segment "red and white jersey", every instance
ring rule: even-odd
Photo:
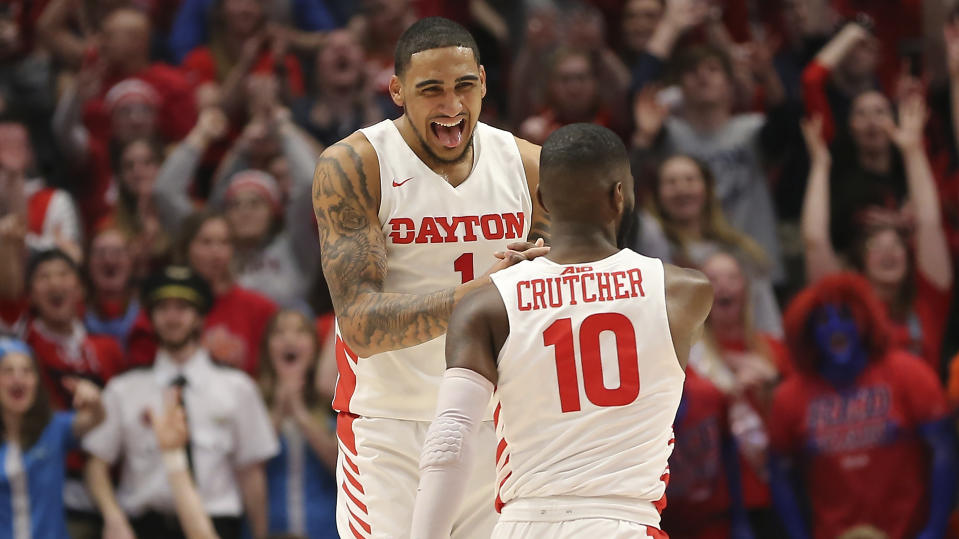
[[[525,240],[530,226],[532,203],[519,149],[512,134],[478,122],[474,132],[474,165],[470,176],[455,188],[419,159],[402,137],[392,120],[386,120],[361,131],[371,143],[378,156],[381,194],[379,218],[387,246],[387,269],[383,292],[427,294],[467,282],[484,273],[495,263],[494,253],[505,249],[506,243]],[[445,335],[407,348],[360,358],[346,347],[337,330],[337,361],[339,376],[333,405],[336,410],[364,416],[426,421],[433,420],[439,387],[445,368]]]
[[[541,504],[543,497],[565,505],[576,504],[598,517],[618,518],[658,527],[668,475],[668,460],[673,448],[672,426],[681,397],[685,375],[674,352],[668,323],[662,262],[625,249],[609,257],[588,264],[559,265],[543,257],[494,273],[492,279],[504,300],[509,320],[509,333],[498,358],[499,379],[494,397],[498,402],[494,414],[498,434],[497,463],[499,488],[496,503],[498,509]]]

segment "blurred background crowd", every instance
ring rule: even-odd
[[[639,204],[629,242],[637,252],[706,272],[717,296],[702,342],[694,350],[676,437],[663,529],[675,537],[781,537],[813,528],[817,537],[936,537],[942,530],[931,522],[954,509],[956,445],[926,432],[959,402],[959,303],[953,286],[959,242],[959,7],[947,0],[0,0],[0,333],[26,342],[47,408],[70,409],[78,378],[103,387],[117,374],[153,363],[158,344],[138,292],[148,274],[171,263],[188,265],[209,283],[213,296],[200,342],[214,360],[243,370],[257,383],[280,441],[280,451],[266,461],[270,532],[334,538],[336,444],[330,407],[336,375],[330,301],[321,271],[310,191],[315,160],[323,148],[358,129],[402,113],[387,96],[395,43],[405,28],[420,17],[440,15],[464,24],[477,38],[488,79],[481,120],[537,143],[568,122],[596,122],[617,131],[631,150]],[[850,334],[867,344],[866,362],[831,401],[819,387],[834,380],[814,358],[810,318],[819,304],[841,305],[857,323]],[[84,455],[69,453],[65,481],[28,481],[30,488],[48,497],[64,496],[65,512],[34,517],[66,520],[73,537],[100,537],[100,512],[83,483]],[[0,476],[0,514],[9,516],[16,469]],[[863,526],[847,526],[865,498],[884,508],[883,514],[859,514]],[[0,408],[7,406],[3,353],[0,346]],[[3,409],[4,444],[16,440]]]

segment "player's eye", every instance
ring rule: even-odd
[[[456,85],[457,90],[464,90],[472,88],[475,84],[472,82],[463,82]]]
[[[431,96],[439,95],[441,92],[441,88],[437,86],[431,86],[423,89],[421,94]]]

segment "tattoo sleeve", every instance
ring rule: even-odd
[[[339,143],[329,148],[319,159],[314,176],[312,199],[318,225],[323,273],[328,283],[341,331],[352,349],[362,357],[385,351],[409,347],[432,339],[445,333],[454,302],[454,287],[423,295],[382,292],[387,263],[386,242],[378,221],[377,201],[371,193],[360,155],[347,143]]]

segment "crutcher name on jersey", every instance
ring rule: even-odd
[[[642,273],[637,267],[624,271],[573,273],[568,275],[565,270],[563,275],[557,277],[539,278],[517,282],[517,308],[521,311],[526,311],[560,307],[564,305],[576,305],[580,302],[586,303],[601,302],[645,296],[642,284]]]
[[[463,216],[449,217],[445,216],[425,217],[417,224],[412,218],[393,218],[389,222],[391,228],[388,234],[393,244],[430,243],[450,243],[459,241],[470,242],[477,241],[481,238],[487,240],[513,239],[522,238],[526,215],[522,212],[515,213],[489,214],[479,216]]]

